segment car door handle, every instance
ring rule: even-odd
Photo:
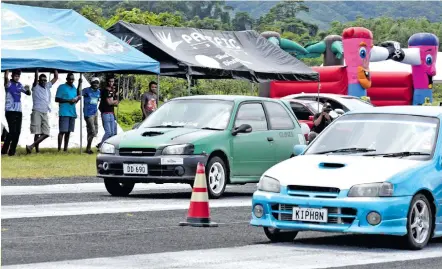
[[[269,142],[274,141],[273,137],[267,137],[267,139]]]

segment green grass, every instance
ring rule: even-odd
[[[95,176],[96,174],[95,162],[96,156],[95,154],[79,154],[79,149],[72,149],[67,152],[59,152],[55,149],[41,149],[39,154],[32,153],[31,155],[26,155],[24,148],[17,148],[17,156],[1,156],[1,178],[31,178],[36,179],[51,178],[74,177],[88,177]]]

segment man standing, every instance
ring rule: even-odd
[[[54,77],[49,83],[45,74],[38,75],[38,69],[35,73],[35,76],[32,91],[33,103],[33,107],[31,117],[31,124],[30,128],[31,134],[34,134],[34,144],[26,146],[26,150],[28,154],[31,153],[34,146],[37,153],[39,152],[39,144],[44,140],[49,137],[50,133],[50,129],[48,117],[48,114],[51,110],[51,89],[53,85],[58,79],[58,72],[56,69],[54,72]]]
[[[82,80],[80,76],[78,86],[78,90],[74,85],[75,78],[72,73],[68,73],[65,84],[60,85],[57,90],[56,97],[55,101],[59,103],[59,124],[58,147],[58,151],[60,151],[62,142],[64,136],[64,151],[67,151],[70,136],[70,132],[74,132],[75,126],[75,119],[77,118],[76,109],[76,104],[80,99],[80,95],[79,90],[81,87]]]
[[[105,131],[104,135],[101,141],[98,146],[99,148],[103,142],[109,138],[117,134],[117,128],[115,116],[114,111],[114,107],[120,103],[115,99],[117,95],[114,84],[116,80],[112,77],[107,77],[107,83],[106,88],[101,91],[101,99],[99,108],[101,113],[103,127]]]
[[[320,134],[333,120],[329,113],[333,110],[330,103],[325,103],[324,105],[321,113],[317,113],[314,117],[314,123],[311,132],[318,134]],[[310,138],[310,133],[309,136]]]
[[[91,146],[93,138],[97,136],[98,132],[97,108],[99,99],[100,99],[99,78],[95,77],[91,81],[91,87],[83,89],[82,94],[84,97],[84,104],[83,111],[87,129],[87,144],[86,153],[93,154],[93,151],[91,150]]]
[[[141,108],[143,115],[143,120],[146,118],[156,110],[158,105],[157,100],[157,83],[153,81],[152,80],[149,84],[149,91],[142,95],[141,102]]]
[[[21,132],[22,119],[22,115],[21,94],[24,93],[27,95],[31,95],[28,85],[26,90],[19,81],[22,72],[18,70],[14,70],[10,80],[8,80],[9,71],[5,72],[4,80],[4,84],[6,92],[5,101],[5,114],[8,125],[9,131],[7,135],[3,146],[1,152],[2,155],[7,154],[11,156],[15,155],[17,146]]]

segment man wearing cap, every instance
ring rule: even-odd
[[[72,73],[68,73],[66,79],[66,83],[59,86],[57,90],[56,95],[55,101],[59,103],[59,124],[58,147],[58,151],[60,151],[62,142],[64,137],[64,151],[67,151],[69,141],[70,133],[74,132],[75,126],[75,119],[77,118],[76,109],[76,104],[80,99],[80,95],[79,90],[81,87],[82,80],[80,76],[77,89],[74,85],[75,78]]]
[[[314,117],[314,123],[312,127],[311,132],[309,135],[309,142],[311,142],[310,137],[314,139],[317,135],[321,133],[333,120],[329,113],[332,111],[332,107],[330,103],[325,103],[324,105],[321,113],[317,113]]]
[[[33,103],[33,107],[31,117],[31,124],[30,128],[31,134],[34,134],[34,144],[26,146],[26,150],[28,154],[31,153],[34,146],[37,153],[39,152],[39,144],[44,140],[49,137],[50,133],[50,129],[48,117],[48,114],[51,110],[51,89],[58,79],[58,73],[56,69],[54,72],[54,77],[49,83],[45,74],[38,75],[38,69],[35,73],[35,76],[32,91]]]
[[[87,144],[86,153],[93,154],[93,151],[91,150],[91,146],[93,138],[97,136],[98,132],[98,123],[97,114],[98,110],[97,108],[101,93],[99,87],[100,80],[96,77],[91,79],[91,87],[83,89],[82,94],[84,98],[84,104],[83,111],[87,129]]]
[[[21,132],[22,120],[22,113],[21,94],[24,93],[27,95],[31,95],[31,90],[30,92],[29,86],[24,87],[19,81],[21,75],[21,71],[17,70],[12,71],[12,76],[10,80],[8,80],[9,71],[5,72],[4,80],[4,84],[6,92],[5,101],[5,114],[8,125],[9,131],[7,135],[3,146],[1,152],[2,155],[7,154],[11,156],[15,155],[17,146]]]

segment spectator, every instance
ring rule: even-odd
[[[311,132],[316,134],[311,134],[311,137],[316,137],[316,135],[320,134],[333,120],[329,113],[332,111],[332,107],[331,107],[330,103],[325,103],[324,105],[321,113],[317,113],[314,117],[314,124],[313,124]],[[310,138],[310,133],[309,136]]]
[[[141,102],[141,108],[143,115],[143,120],[146,118],[156,110],[158,106],[157,99],[157,83],[153,81],[152,80],[149,84],[149,91],[142,95]]]
[[[5,114],[8,125],[9,131],[7,135],[3,146],[1,152],[2,155],[7,154],[10,156],[16,155],[16,149],[19,139],[21,133],[22,117],[21,94],[24,93],[27,95],[31,95],[31,92],[28,86],[24,87],[19,81],[22,72],[18,70],[14,70],[10,80],[8,80],[9,71],[5,72],[4,80],[4,84],[6,92],[5,101]]]
[[[32,91],[33,103],[33,107],[31,117],[31,124],[30,128],[31,134],[34,134],[34,144],[26,146],[26,150],[28,154],[31,153],[34,146],[37,153],[39,152],[39,144],[50,136],[50,127],[48,118],[48,114],[51,110],[51,89],[58,79],[58,72],[56,69],[54,72],[54,78],[49,82],[47,82],[47,78],[45,74],[38,75],[38,69],[35,73],[35,76]]]
[[[105,88],[101,92],[101,99],[99,107],[101,114],[103,127],[105,131],[105,133],[101,141],[97,147],[100,147],[103,142],[109,138],[117,134],[117,128],[115,116],[114,111],[114,107],[118,105],[118,100],[115,100],[117,95],[114,84],[116,80],[112,77],[107,77],[107,84]]]
[[[93,151],[91,150],[91,146],[93,138],[97,136],[98,132],[98,127],[97,112],[98,102],[100,98],[100,92],[99,85],[100,81],[97,77],[93,77],[91,81],[91,87],[83,89],[82,94],[84,97],[84,106],[83,111],[87,129],[87,144],[86,153],[93,154]]]
[[[64,151],[67,151],[69,141],[70,133],[74,132],[75,126],[75,119],[77,118],[76,109],[76,104],[80,99],[80,95],[79,90],[81,87],[82,81],[81,76],[78,83],[78,89],[73,85],[75,78],[72,73],[68,73],[66,80],[66,83],[59,86],[56,93],[56,97],[55,101],[59,103],[59,124],[58,147],[58,151],[60,151],[62,142],[64,136]]]

